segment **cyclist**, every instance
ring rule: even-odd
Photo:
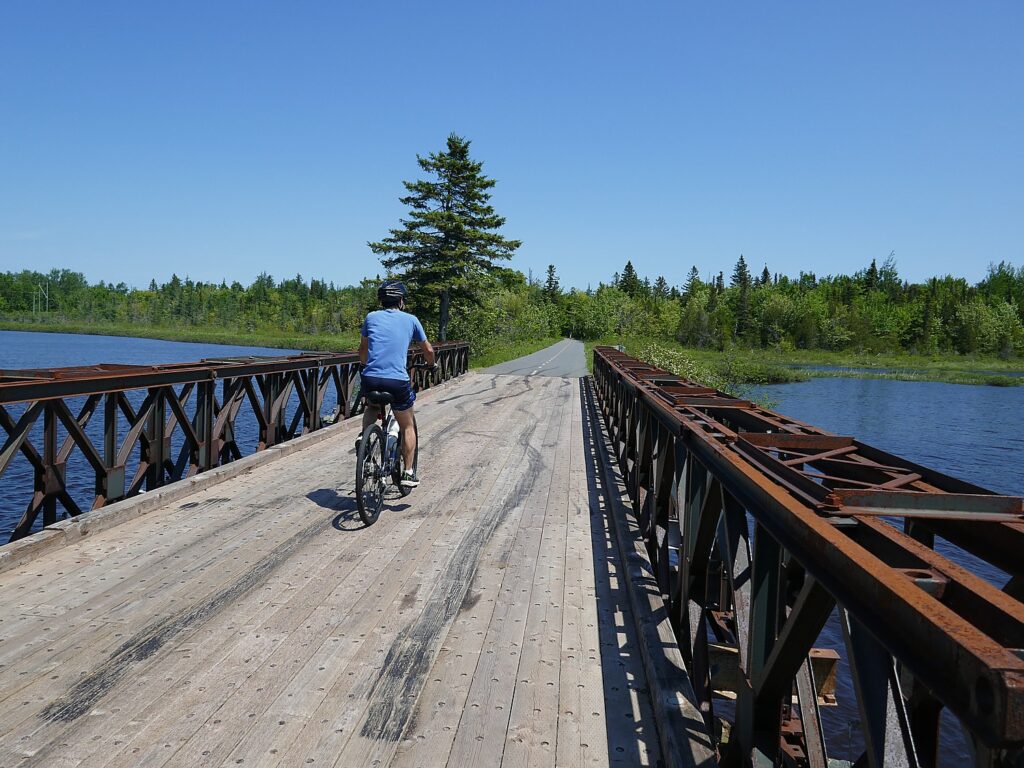
[[[408,352],[411,342],[417,341],[427,365],[435,365],[435,354],[419,320],[413,315],[404,311],[407,294],[406,286],[398,280],[388,280],[378,287],[378,297],[383,309],[370,312],[362,324],[359,354],[363,368],[361,378],[363,391],[380,391],[392,394],[392,409],[401,429],[404,466],[400,484],[405,487],[416,487],[419,483],[414,467],[417,436],[413,416],[413,405],[415,398],[406,365]],[[362,422],[363,430],[379,417],[377,407],[367,403]]]

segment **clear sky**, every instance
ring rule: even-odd
[[[492,203],[508,219],[504,234],[525,241],[512,265],[538,273],[554,262],[565,285],[597,285],[631,259],[639,272],[680,284],[693,263],[705,274],[730,270],[741,252],[755,271],[850,273],[894,251],[901,275],[913,281],[948,272],[979,280],[992,260],[1024,264],[1024,8],[1019,0],[984,2],[728,3],[474,2],[14,2],[0,2],[0,270],[67,266],[96,279],[140,285],[176,274],[204,280],[250,280],[260,272],[321,277],[343,285],[381,270],[365,242],[383,237],[403,213],[400,181],[419,175],[414,155],[442,149],[450,131],[468,137],[487,174],[498,180]]]

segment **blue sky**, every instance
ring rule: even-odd
[[[693,263],[705,274],[730,270],[741,252],[756,271],[850,273],[894,251],[902,276],[914,280],[952,272],[978,281],[992,260],[1024,265],[1024,14],[1021,2],[837,3],[422,3],[208,3],[50,2],[0,3],[0,270],[68,266],[95,278],[138,285],[176,273],[204,280],[250,280],[261,271],[350,282],[381,269],[365,243],[385,236],[403,213],[401,180],[419,175],[414,155],[441,149],[450,131],[469,137],[488,174],[499,180],[492,202],[507,219],[505,234],[525,241],[512,265],[538,274],[554,262],[565,285],[597,285],[631,259],[640,273],[681,283]]]

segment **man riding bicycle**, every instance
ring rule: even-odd
[[[413,414],[414,395],[406,365],[409,347],[412,341],[418,342],[427,365],[435,365],[435,354],[419,320],[415,316],[404,311],[407,289],[401,281],[387,280],[378,289],[378,297],[383,309],[370,312],[366,317],[362,326],[359,353],[362,370],[361,379],[363,391],[381,391],[392,395],[392,408],[402,433],[402,452],[406,469],[402,472],[401,485],[410,488],[420,484],[414,466],[417,438]],[[364,429],[379,418],[378,406],[367,403],[363,416],[362,425]]]

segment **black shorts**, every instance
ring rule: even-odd
[[[393,399],[392,408],[396,411],[405,411],[412,407],[416,397],[409,379],[399,380],[387,379],[369,376],[361,376],[361,383],[362,392],[375,391],[385,392],[391,395]]]

